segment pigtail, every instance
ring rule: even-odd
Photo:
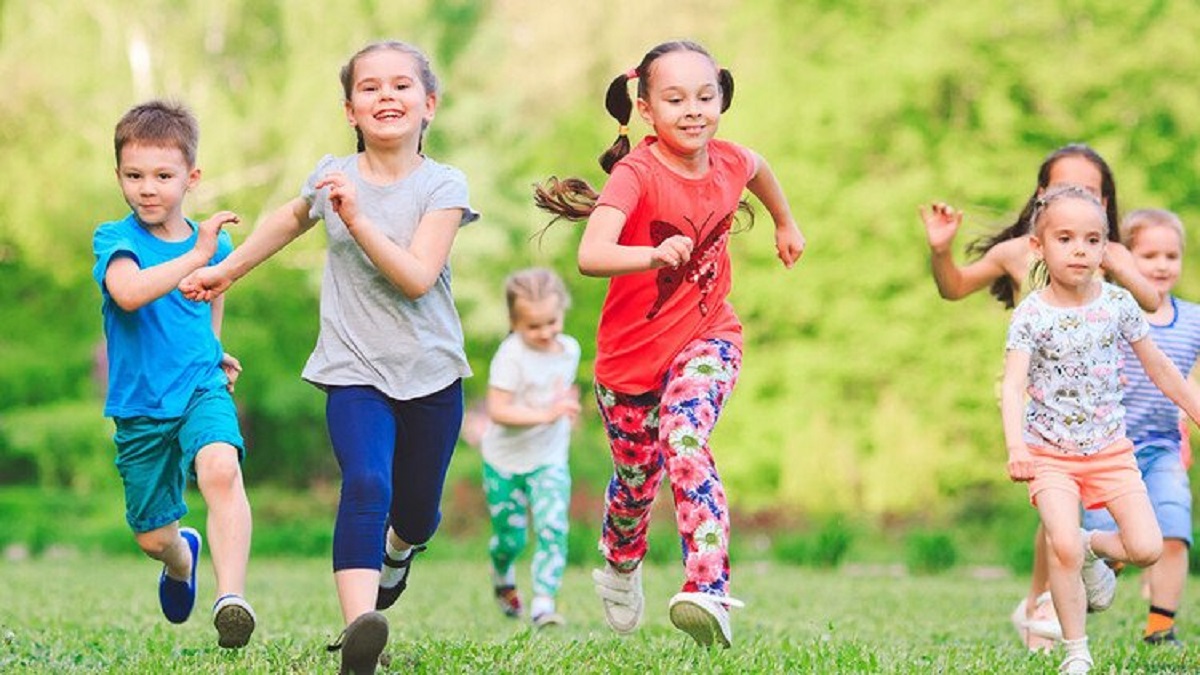
[[[721,111],[723,113],[727,111],[731,104],[734,91],[734,82],[731,72],[725,68],[720,68],[718,72],[718,81],[721,91],[722,98]]]
[[[606,92],[605,106],[610,115],[620,124],[617,138],[611,146],[599,158],[600,164],[606,174],[610,174],[614,165],[630,151],[630,143],[628,135],[628,124],[632,115],[633,103],[628,91],[628,80],[638,78],[637,69],[631,69],[612,80]]]

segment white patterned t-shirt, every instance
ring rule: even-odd
[[[1095,300],[1078,307],[1058,307],[1047,304],[1041,297],[1044,291],[1033,292],[1014,310],[1005,349],[1031,354],[1027,392],[1030,398],[1025,411],[1024,440],[1031,445],[1077,455],[1093,454],[1126,436],[1120,367],[1122,359],[1120,342],[1138,342],[1149,333],[1149,325],[1129,291],[1103,282],[1101,292]]]

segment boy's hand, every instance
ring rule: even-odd
[[[1006,466],[1008,474],[1011,480],[1015,482],[1026,482],[1034,479],[1034,462],[1027,446],[1023,444],[1010,449],[1008,453],[1008,461]]]
[[[947,204],[939,202],[931,205],[927,208],[923,206],[918,209],[925,226],[930,249],[939,254],[948,251],[962,221],[963,214]]]
[[[778,257],[787,269],[791,269],[803,254],[806,246],[806,239],[796,225],[793,223],[775,230],[775,240]]]
[[[676,268],[687,263],[690,258],[694,244],[692,239],[684,235],[675,235],[668,238],[655,247],[651,255],[651,269],[667,266]]]
[[[210,258],[216,253],[218,236],[224,226],[239,223],[240,219],[238,215],[230,211],[221,211],[202,221],[199,225],[195,248],[206,253],[206,258]]]
[[[332,207],[344,223],[348,230],[353,231],[359,215],[359,210],[357,204],[357,192],[354,184],[343,172],[330,172],[324,176],[314,185],[315,189],[329,188],[328,198]]]
[[[232,394],[234,390],[236,381],[242,371],[242,367],[238,359],[227,353],[223,353],[222,359],[220,363],[221,368],[228,378],[227,390]]]
[[[232,280],[226,275],[219,272],[219,266],[209,266],[194,271],[181,281],[178,288],[187,299],[199,302],[209,302],[217,298],[231,286]]]

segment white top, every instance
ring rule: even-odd
[[[518,334],[512,333],[503,340],[490,365],[489,386],[513,393],[515,403],[537,408],[549,407],[561,390],[574,384],[580,357],[580,347],[575,339],[567,335],[558,335],[558,341],[562,348],[559,352],[536,351],[527,346]],[[484,460],[495,469],[508,473],[527,473],[543,466],[567,463],[571,427],[569,419],[561,417],[552,423],[532,426],[506,426],[489,421],[481,440],[481,453]]]
[[[1085,305],[1076,307],[1059,307],[1048,304],[1041,297],[1044,291],[1031,293],[1014,311],[1007,339],[1007,350],[1030,353],[1028,392],[1030,398],[1025,411],[1024,438],[1029,445],[1076,455],[1090,455],[1125,437],[1121,342],[1138,342],[1150,332],[1148,322],[1128,291],[1104,282],[1098,297]]]

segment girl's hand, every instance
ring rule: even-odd
[[[218,236],[225,225],[237,224],[241,221],[238,215],[230,211],[220,211],[199,224],[195,248],[204,252],[209,259],[216,253]]]
[[[651,256],[651,270],[667,266],[676,268],[687,263],[690,258],[694,243],[692,239],[684,235],[675,235],[668,238],[653,249]]]
[[[187,299],[200,302],[209,302],[215,299],[228,289],[232,283],[232,279],[220,272],[218,266],[209,266],[194,271],[183,279],[177,287]]]
[[[315,189],[329,188],[328,198],[332,207],[352,234],[359,215],[357,201],[357,192],[354,184],[343,172],[330,172],[323,177],[314,185]]]
[[[948,252],[963,218],[963,214],[947,204],[939,202],[931,205],[927,208],[923,206],[918,209],[925,226],[929,247],[935,252],[940,253]]]
[[[242,371],[242,367],[238,359],[227,353],[223,353],[222,359],[219,366],[226,375],[228,379],[227,389],[231,394],[234,390],[236,381]]]
[[[803,254],[806,246],[806,239],[796,225],[793,223],[775,230],[775,240],[778,257],[787,269],[791,269]]]
[[[1020,446],[1009,450],[1006,468],[1010,479],[1015,482],[1026,482],[1034,479],[1034,462],[1027,446],[1022,443]]]

